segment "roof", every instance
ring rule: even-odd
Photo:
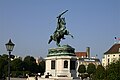
[[[75,52],[75,55],[78,57],[86,57],[87,56],[87,52]]]
[[[103,54],[111,54],[120,53],[120,44],[114,44],[108,51]]]

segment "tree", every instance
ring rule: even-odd
[[[7,54],[3,54],[1,57],[2,59],[7,60],[8,60],[8,55]]]
[[[94,75],[95,80],[97,79],[98,80],[103,80],[104,79],[106,75],[106,71],[104,67],[102,65],[98,65],[96,71]]]
[[[92,74],[95,73],[96,69],[95,65],[92,63],[90,63],[87,68],[87,72],[88,74]]]
[[[11,71],[12,77],[18,77],[23,74],[23,62],[21,58],[17,58],[11,61]]]
[[[11,62],[11,66],[13,71],[22,71],[23,69],[23,61],[19,58],[17,58],[12,61]]]
[[[43,74],[45,71],[45,61],[41,61],[39,64],[39,73]]]
[[[86,71],[86,69],[84,65],[82,64],[83,65],[79,65],[78,72],[82,74],[78,75],[80,76],[82,80],[84,79],[85,75],[84,74]]]
[[[7,65],[7,60],[5,60],[1,55],[0,58],[0,80],[4,75],[4,78],[6,73],[5,70],[5,65]]]
[[[88,63],[87,72],[89,75],[91,79],[92,74],[94,74],[96,70],[96,66],[92,63],[90,63],[89,65]]]
[[[8,66],[7,68],[8,60],[8,55],[4,54],[0,56],[0,78],[7,75],[7,70]]]
[[[24,68],[25,70],[30,72],[31,73],[37,73],[38,71],[38,66],[35,59],[33,58],[35,57],[30,56],[26,56],[24,59]]]
[[[111,63],[111,64],[107,66],[106,71],[107,75],[106,76],[106,80],[119,80],[120,78],[120,59],[115,63]]]
[[[79,65],[78,72],[81,73],[85,73],[86,71],[85,65]]]

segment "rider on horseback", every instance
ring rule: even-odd
[[[65,35],[70,35],[73,39],[73,36],[68,32],[70,31],[66,30],[66,26],[64,25],[66,25],[65,18],[61,18],[61,17],[64,13],[68,11],[67,9],[66,11],[61,14],[56,18],[58,18],[57,27],[53,35],[51,35],[49,40],[48,45],[52,40],[56,41],[56,45],[59,46],[60,46],[59,42],[60,44],[61,39],[65,39],[64,36]]]
[[[65,24],[66,26],[65,19],[66,18],[60,18],[60,16],[56,17],[58,18],[58,22],[57,27],[54,33],[54,35],[59,36],[61,36],[62,39],[66,39],[64,37],[64,33],[66,29],[66,28]]]

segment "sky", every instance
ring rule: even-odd
[[[69,36],[65,36],[66,39],[61,41],[61,45],[63,45],[68,44],[74,48],[76,52],[84,52],[86,51],[86,47],[90,47],[91,56],[93,56],[98,55],[98,59],[103,57],[103,53],[107,51],[114,43],[115,42],[114,37],[120,37],[120,0],[0,0],[0,53],[1,55],[5,53],[7,53],[5,46],[9,39],[12,39],[12,42],[15,43],[15,47],[13,51],[12,50],[12,54],[19,56],[24,57],[28,55],[36,57],[40,56],[45,58],[46,57],[48,53],[48,49],[57,47],[55,42],[53,40],[50,45],[48,42],[50,35],[52,35],[56,28],[57,23],[57,19],[56,17],[61,13],[66,10],[68,10],[69,11],[62,16],[66,18],[66,23],[67,30],[74,36],[74,40]]]

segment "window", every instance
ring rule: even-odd
[[[55,69],[55,60],[54,60],[52,61],[51,62],[51,69]]]
[[[75,63],[77,62],[73,61],[70,61],[70,70],[75,70]]]
[[[64,68],[68,68],[68,61],[65,60],[64,63]]]
[[[113,56],[115,56],[114,54]]]
[[[109,58],[109,55],[108,56]]]

